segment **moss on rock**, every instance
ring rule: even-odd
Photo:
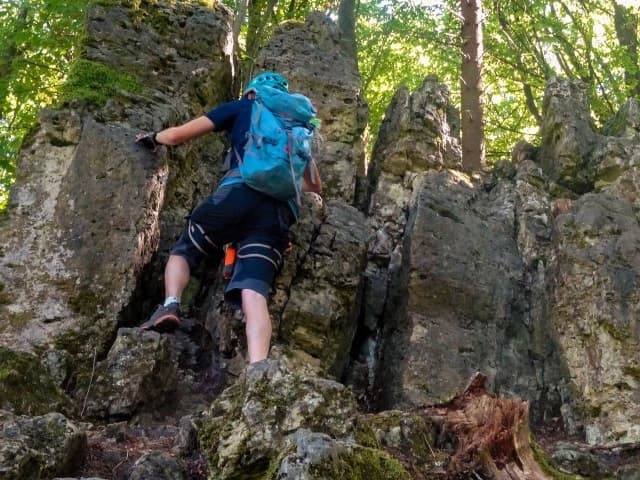
[[[289,443],[287,439],[295,432],[310,432],[314,435],[337,439],[349,437],[352,431],[356,405],[351,393],[339,383],[322,378],[302,376],[290,371],[281,361],[267,360],[249,366],[241,379],[234,385],[225,390],[213,403],[199,431],[200,447],[209,464],[211,478],[251,478],[266,478],[268,472],[276,470]]]
[[[629,341],[632,337],[632,333],[628,327],[620,327],[615,325],[611,322],[604,320],[600,321],[600,325],[611,337],[619,342],[625,342]]]
[[[67,80],[61,88],[59,99],[61,104],[76,100],[81,100],[101,108],[111,98],[117,95],[119,91],[138,93],[142,91],[143,86],[137,79],[123,72],[119,72],[104,64],[83,59],[79,59],[73,63]]]
[[[6,287],[3,283],[0,282],[0,305],[4,305],[8,304],[12,301],[11,300],[9,296],[5,291]]]
[[[29,322],[33,317],[32,312],[13,312],[3,311],[2,314],[6,322],[3,326],[0,326],[0,332],[13,330],[16,331],[22,330]]]
[[[640,379],[640,366],[627,366],[623,368],[623,372],[627,375],[628,375],[636,379]]]
[[[582,476],[566,473],[561,471],[555,467],[542,448],[533,438],[530,438],[530,444],[535,460],[544,472],[546,474],[553,480],[581,480]]]
[[[73,396],[79,392],[84,392],[89,385],[95,357],[102,358],[106,355],[116,335],[116,326],[103,318],[92,320],[86,320],[76,329],[64,331],[55,337],[53,345],[56,350],[62,351],[74,358],[70,373],[70,383],[76,392],[69,394]]]
[[[80,290],[69,296],[68,304],[73,310],[75,312],[90,318],[98,316],[98,314],[104,307],[105,300],[87,288],[80,288]]]
[[[404,467],[396,460],[382,451],[367,447],[355,446],[347,452],[342,452],[334,457],[327,457],[324,462],[310,467],[310,477],[315,479],[336,478],[342,478],[354,480],[409,480],[411,477]]]
[[[68,411],[71,407],[71,402],[44,369],[37,358],[29,353],[15,352],[4,347],[0,347],[0,408],[9,409],[20,415],[38,415],[57,410]]]

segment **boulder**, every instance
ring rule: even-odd
[[[320,377],[296,375],[281,361],[267,360],[249,365],[245,375],[216,399],[203,421],[199,437],[201,447],[209,462],[209,474],[218,478],[234,478],[238,475],[260,475],[278,468],[285,452],[289,452],[287,437],[298,431],[307,430],[334,438],[346,438],[353,430],[356,407],[352,394],[341,384]]]
[[[60,413],[50,413],[37,417],[18,416],[0,409],[0,477],[9,480],[34,480],[51,478],[71,473],[82,461],[86,453],[87,443],[86,434]]]
[[[128,478],[130,480],[188,480],[184,470],[176,460],[168,454],[163,452],[151,452],[140,457],[135,463],[132,468]]]
[[[118,335],[105,360],[96,366],[94,381],[86,386],[84,407],[87,415],[99,417],[130,417],[142,406],[149,408],[162,405],[169,399],[171,394],[175,392],[177,379],[177,361],[172,354],[168,338],[156,332],[141,330],[137,328],[123,328],[118,330]]]

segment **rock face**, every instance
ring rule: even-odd
[[[435,418],[425,419],[417,406],[445,401],[461,389],[474,371],[483,371],[495,393],[528,399],[535,425],[555,425],[599,448],[640,442],[639,378],[640,251],[640,116],[637,101],[630,101],[600,133],[590,124],[586,91],[580,83],[554,78],[546,92],[542,145],[517,144],[509,161],[471,176],[461,172],[457,116],[446,87],[430,76],[414,93],[401,87],[390,105],[366,176],[361,138],[366,114],[355,59],[341,49],[336,26],[321,14],[280,26],[256,62],[259,69],[279,70],[289,77],[293,89],[310,95],[323,122],[317,156],[326,187],[322,206],[308,196],[291,234],[292,246],[271,296],[274,359],[245,369],[240,316],[221,307],[222,280],[213,265],[202,266],[183,300],[189,314],[183,330],[170,337],[133,328],[160,294],[162,265],[187,213],[219,178],[224,139],[214,134],[194,143],[152,153],[133,144],[134,133],[175,125],[231,97],[232,66],[228,11],[222,8],[163,1],[131,7],[95,5],[90,12],[83,61],[72,75],[64,106],[44,112],[22,151],[10,208],[0,233],[0,404],[13,413],[2,414],[1,467],[16,479],[73,475],[71,457],[81,456],[83,437],[60,413],[28,418],[56,409],[99,422],[141,420],[160,403],[184,415],[178,450],[194,454],[195,429],[212,478],[444,478],[449,439],[441,437]],[[191,474],[165,445],[131,462],[131,478],[185,478]],[[568,469],[632,478],[638,469],[631,464],[618,471],[588,450],[565,448],[555,456]],[[51,423],[61,432],[44,451],[31,442]],[[200,400],[219,391],[228,386],[203,416]],[[88,71],[103,81],[77,91]],[[360,416],[356,399],[383,412]],[[205,375],[207,392],[198,392],[190,378]],[[105,95],[99,86],[118,78]],[[193,472],[206,463],[193,460]],[[191,392],[203,395],[189,403]]]
[[[365,216],[354,207],[357,171],[363,167],[364,149],[360,139],[364,126],[366,108],[360,95],[360,81],[355,59],[342,50],[336,26],[323,15],[311,14],[306,22],[289,22],[279,27],[260,54],[256,64],[259,69],[280,71],[288,77],[291,91],[299,91],[309,96],[316,107],[322,123],[318,136],[320,140],[315,157],[323,180],[325,201],[324,206],[317,206],[310,196],[305,197],[300,220],[290,233],[294,251],[286,256],[284,267],[276,282],[271,309],[276,342],[286,344],[286,354],[299,359],[316,373],[341,378],[348,363],[352,342],[356,333],[362,290],[361,273],[366,263],[366,254],[370,233]],[[222,339],[222,350],[233,351],[232,323],[219,310],[219,301],[213,301],[208,314],[210,324],[220,332],[213,335]],[[221,286],[217,285],[209,296],[218,300],[221,296]]]
[[[415,405],[446,399],[477,367],[488,374],[495,390],[504,394],[515,394],[532,400],[535,420],[561,416],[569,432],[584,431],[588,442],[595,444],[638,441],[638,413],[634,399],[637,393],[638,332],[634,322],[638,305],[638,255],[637,174],[634,161],[639,147],[632,128],[618,127],[628,138],[598,136],[584,121],[566,113],[588,111],[583,89],[577,84],[556,78],[547,90],[544,132],[550,137],[540,150],[521,148],[513,153],[519,162],[515,168],[498,165],[493,174],[477,182],[455,171],[425,172],[412,182],[407,221],[400,239],[395,242],[399,265],[395,275],[389,267],[392,284],[383,318],[387,331],[378,381],[387,406]],[[573,200],[554,199],[554,192],[573,196]],[[383,205],[389,212],[397,206],[397,198]],[[618,120],[618,125],[633,125],[633,118]],[[598,189],[581,195],[587,185],[597,185]],[[395,191],[405,185],[398,179]],[[382,182],[383,191],[391,190]]]
[[[638,278],[640,274],[640,228],[638,210],[640,144],[636,135],[630,138],[604,137],[596,145],[591,161],[595,166],[594,176],[600,188],[574,200],[566,214],[558,217],[558,240],[559,248],[556,289],[553,293],[551,317],[557,330],[558,341],[565,353],[572,384],[578,391],[578,401],[585,415],[586,438],[590,444],[639,441],[640,433],[638,426],[640,411],[637,406],[640,329],[636,322],[640,307],[640,294]],[[627,121],[633,124],[633,116]]]
[[[36,347],[65,349],[71,346],[89,353],[95,346],[101,353],[107,349],[119,321],[131,321],[118,317],[132,299],[141,272],[159,246],[176,235],[177,221],[187,212],[195,197],[201,196],[208,190],[217,170],[200,159],[218,155],[223,150],[219,139],[208,147],[208,155],[202,155],[203,142],[156,155],[142,150],[132,142],[136,133],[176,124],[229,97],[231,74],[228,17],[226,10],[160,2],[151,9],[132,9],[119,6],[94,6],[89,14],[83,61],[71,75],[69,97],[73,99],[61,109],[42,113],[39,124],[20,154],[18,179],[11,193],[9,218],[2,226],[3,255],[0,264],[0,279],[8,300],[2,304],[2,344],[29,351]],[[105,82],[91,83],[91,78],[112,78],[128,78],[98,99],[97,94]]]
[[[287,345],[287,350],[294,356],[301,355],[320,372],[328,373],[339,379],[348,363],[351,346],[356,331],[362,287],[360,273],[364,268],[366,261],[366,247],[369,236],[364,216],[359,211],[339,200],[330,200],[318,214],[317,223],[303,221],[297,231],[296,239],[302,240],[293,248],[300,248],[302,255],[286,265],[279,281],[276,298],[284,303],[278,327],[278,339]],[[278,312],[277,303],[273,312]]]
[[[534,373],[523,367],[530,362],[517,356],[525,353],[509,343],[516,341],[530,344],[526,330],[510,335],[516,326],[509,325],[522,300],[518,286],[523,271],[515,239],[513,211],[515,199],[500,192],[493,196],[480,194],[467,177],[451,171],[441,173],[429,172],[414,183],[415,193],[410,204],[410,213],[403,242],[402,264],[390,287],[390,302],[384,319],[398,331],[386,345],[385,357],[397,358],[399,352],[403,353],[402,362],[391,362],[382,369],[382,381],[387,387],[385,394],[393,405],[429,403],[446,400],[476,369],[501,376],[500,361],[511,351],[512,374],[522,382]],[[405,385],[395,394],[394,386]]]

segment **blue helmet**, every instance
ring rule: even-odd
[[[288,80],[282,75],[275,72],[263,72],[250,80],[245,89],[244,95],[260,86],[268,86],[284,92],[288,92]]]

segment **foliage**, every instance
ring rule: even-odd
[[[239,84],[244,86],[253,75],[253,65],[261,48],[267,43],[275,27],[280,23],[291,20],[298,20],[303,21],[311,11],[324,11],[328,13],[336,13],[338,6],[338,0],[290,0],[284,1],[280,0],[223,0],[224,4],[231,8],[235,14],[243,11],[243,1],[247,11],[246,19],[242,23],[241,32],[236,52],[241,65],[240,74],[241,78]]]
[[[0,208],[6,201],[8,189],[14,178],[16,159],[23,138],[35,123],[38,110],[53,101],[57,90],[66,76],[75,45],[82,34],[83,21],[87,2],[79,0],[60,2],[41,0],[3,0],[0,4]]]
[[[632,0],[484,0],[484,107],[487,162],[508,158],[512,146],[521,138],[536,143],[546,82],[555,75],[584,80],[589,86],[595,124],[602,125],[630,97],[640,93],[640,68],[638,57],[640,7]],[[358,61],[363,83],[363,94],[370,106],[369,129],[374,141],[389,101],[401,84],[415,90],[427,75],[435,74],[449,87],[453,103],[459,105],[460,59],[460,39],[459,0],[361,0],[356,4]],[[69,72],[74,49],[83,33],[83,21],[88,1],[4,0],[0,3],[0,205],[6,198],[7,188],[14,178],[16,157],[23,137],[34,124],[38,110],[56,99],[58,89]],[[237,51],[241,64],[241,86],[251,76],[255,58],[277,24],[289,20],[303,20],[311,10],[320,10],[335,18],[339,9],[339,0],[223,0],[234,11],[246,12],[248,18],[242,22]],[[97,104],[117,90],[136,91],[141,87],[131,79],[86,61],[75,63],[71,81],[61,99],[83,98]]]
[[[364,95],[369,104],[369,128],[375,137],[389,102],[399,86],[404,85],[411,90],[416,89],[428,74],[436,73],[441,81],[451,86],[457,84],[459,76],[460,61],[451,55],[450,46],[456,40],[456,35],[451,28],[451,12],[435,6],[431,7],[418,6],[403,0],[393,0],[382,5],[375,0],[363,0],[359,5],[357,30],[359,67],[362,78]],[[457,99],[457,89],[453,88],[452,94]]]
[[[521,0],[489,0],[485,3],[484,42],[485,131],[488,162],[508,158],[511,148],[520,138],[535,142],[541,119],[541,106],[547,80],[557,75],[585,81],[589,87],[596,124],[601,125],[631,96],[637,94],[638,60],[631,48],[638,43],[638,26],[628,48],[620,44],[615,28],[615,8],[619,9],[623,1],[585,0],[525,1]],[[409,0],[392,0],[383,3],[363,0],[358,13],[359,66],[363,77],[364,93],[370,104],[370,129],[375,135],[389,100],[400,83],[414,89],[427,74],[435,73],[451,90],[454,103],[459,105],[460,45],[459,1],[449,0],[430,2],[418,7]],[[637,25],[640,8],[627,1],[626,12],[628,25]]]
[[[611,3],[570,1],[560,2],[525,2],[519,1],[499,2],[486,3],[484,72],[485,80],[485,115],[488,158],[494,161],[508,156],[511,146],[521,138],[534,141],[539,127],[542,101],[547,80],[556,75],[582,79],[590,86],[593,109],[597,124],[603,124],[633,92],[622,80],[626,72],[637,72],[638,66],[617,42],[614,29],[614,10]],[[359,39],[360,65],[367,97],[372,105],[370,126],[375,133],[390,98],[399,83],[403,83],[413,89],[427,73],[436,73],[452,90],[454,103],[460,102],[457,87],[459,72],[458,22],[456,15],[457,2],[442,2],[438,7],[424,8],[416,13],[405,3],[390,13],[376,4],[370,4],[373,13],[360,9]],[[382,18],[382,21],[371,22],[370,18]],[[397,28],[398,23],[409,28]]]
[[[614,2],[597,0],[564,0],[548,2],[505,1],[493,0],[486,3],[485,44],[485,77],[487,110],[488,140],[496,142],[503,138],[532,137],[540,123],[541,107],[547,80],[555,76],[584,80],[589,87],[592,109],[596,124],[603,125],[627,99],[632,92],[624,84],[625,71],[636,71],[638,67],[617,41],[614,25]],[[512,144],[510,140],[502,149]]]

